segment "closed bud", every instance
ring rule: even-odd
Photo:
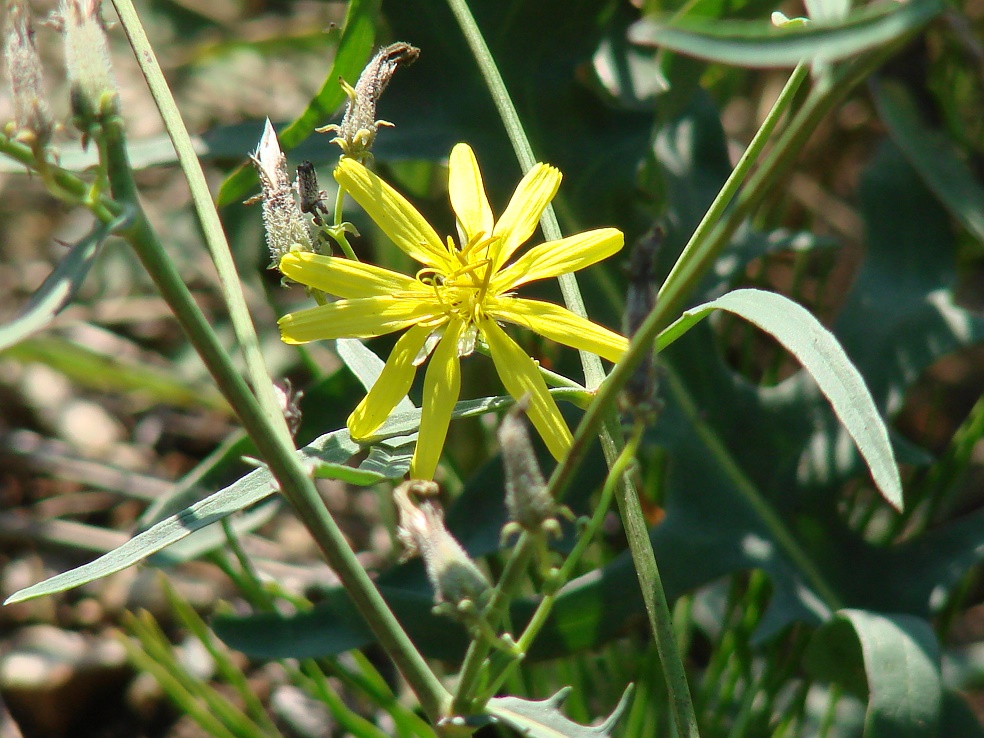
[[[437,498],[438,488],[434,481],[412,480],[400,485],[393,493],[399,516],[397,535],[405,547],[404,559],[420,554],[423,559],[427,575],[435,591],[435,604],[452,606],[441,608],[441,612],[454,616],[461,615],[464,620],[473,618],[476,611],[483,610],[491,594],[489,582],[457,541],[446,529],[442,509]]]
[[[293,250],[312,251],[312,239],[297,202],[288,174],[285,156],[282,152],[274,129],[268,118],[256,151],[250,157],[260,176],[263,219],[266,237],[272,260],[271,267],[278,266],[282,257]]]
[[[86,141],[106,119],[119,113],[119,97],[118,88],[112,73],[106,30],[101,14],[101,0],[63,0],[56,19],[64,36],[66,69],[69,83],[73,122],[82,133]]]
[[[34,33],[29,7],[24,0],[8,0],[8,12],[6,33],[5,54],[15,111],[15,123],[18,137],[27,140],[36,151],[44,147],[50,138],[53,127],[52,117],[45,97],[42,84],[41,63],[34,42]]]
[[[661,227],[657,225],[651,231],[636,242],[631,252],[627,270],[628,283],[622,333],[631,339],[655,307],[657,294],[656,279],[656,257],[664,235]],[[660,403],[656,396],[658,381],[658,370],[653,350],[649,349],[623,388],[620,400],[620,407],[624,413],[648,420],[650,416],[659,410]]]
[[[510,521],[503,533],[505,537],[518,527],[532,533],[539,532],[546,524],[555,530],[557,525],[555,514],[557,507],[548,491],[533,448],[525,415],[530,396],[526,395],[505,415],[498,429],[498,436],[506,475],[506,505]]]
[[[376,107],[380,97],[400,65],[409,65],[419,56],[420,50],[404,42],[398,42],[380,49],[362,72],[355,88],[340,80],[349,98],[341,124],[327,126],[317,130],[321,132],[333,132],[337,134],[333,141],[339,145],[346,156],[360,160],[368,159],[379,127],[393,125],[385,121],[376,120]]]

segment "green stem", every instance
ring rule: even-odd
[[[579,532],[575,546],[562,565],[555,578],[555,588],[540,600],[534,613],[517,642],[517,647],[520,652],[527,653],[531,647],[534,640],[546,622],[561,588],[570,578],[580,558],[594,539],[604,522],[620,479],[626,472],[634,460],[645,425],[637,424],[631,438],[608,473],[600,498],[592,517],[584,529]],[[514,659],[507,664],[501,673],[492,679],[479,702],[495,694],[504,681],[520,662]]]
[[[727,243],[719,239],[712,240],[707,237],[721,221],[727,208],[747,178],[753,165],[768,144],[781,118],[791,104],[802,83],[807,79],[810,67],[804,62],[794,69],[768,115],[737,163],[733,171],[698,225],[660,290],[658,302],[663,303],[668,310],[676,310],[687,294],[708,269]]]
[[[165,78],[131,0],[112,0],[122,25],[155,101],[177,155],[178,161],[188,183],[192,200],[208,247],[219,277],[220,287],[236,336],[244,354],[246,369],[256,396],[273,429],[288,443],[290,436],[282,411],[278,404],[233,258],[199,160]]]
[[[536,163],[536,157],[504,82],[481,32],[465,0],[447,0],[476,61],[505,127],[523,172],[528,172]],[[588,317],[574,274],[563,274],[558,277],[563,297],[567,308],[581,317]],[[596,389],[606,377],[599,357],[589,352],[579,351],[580,357],[585,374],[586,386],[590,389]],[[563,237],[553,206],[548,204],[541,217],[540,225],[547,240],[557,240]]]
[[[332,234],[333,238],[340,247],[347,258],[355,261],[359,261],[352,247],[349,243],[345,232],[339,228],[343,221],[343,215],[344,191],[340,184],[337,189],[334,211],[334,223],[335,229]]]
[[[121,119],[114,119],[105,123],[103,140],[109,177],[115,199],[133,209],[134,217],[120,235],[128,241],[174,314],[261,455],[267,463],[283,494],[307,528],[369,626],[417,695],[422,707],[433,722],[444,716],[450,696],[409,639],[354,554],[317,492],[312,479],[300,461],[287,437],[279,433],[231,362],[208,322],[198,307],[141,208],[127,153]]]

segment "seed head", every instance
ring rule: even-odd
[[[43,148],[50,138],[53,127],[51,113],[45,97],[42,84],[41,63],[34,41],[34,31],[29,8],[25,0],[8,0],[8,15],[7,19],[5,53],[15,111],[15,122],[18,137],[29,140],[36,150]]]

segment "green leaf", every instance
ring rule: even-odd
[[[350,0],[336,55],[320,91],[310,102],[304,112],[292,123],[277,134],[283,152],[289,152],[307,138],[335,112],[345,99],[345,93],[337,81],[341,78],[354,85],[371,51],[375,35],[375,26],[380,0]],[[216,203],[221,206],[243,199],[258,180],[252,165],[247,162],[228,177],[220,189]]]
[[[627,709],[633,686],[629,684],[611,715],[601,724],[595,727],[583,726],[569,720],[561,714],[560,708],[571,691],[570,687],[564,688],[551,697],[540,701],[529,700],[511,696],[491,698],[485,708],[488,714],[518,731],[523,735],[538,738],[601,738],[610,736],[617,722],[623,713]]]
[[[0,327],[0,352],[42,330],[71,302],[96,259],[104,242],[114,230],[125,222],[125,218],[119,218],[108,224],[97,223],[89,234],[71,248],[31,297],[21,312],[10,322]]]
[[[121,546],[89,563],[14,593],[6,603],[23,601],[67,590],[104,577],[133,565],[183,539],[192,533],[263,500],[278,491],[274,479],[265,467],[253,471],[229,486],[169,517],[131,539]],[[343,429],[325,435],[297,452],[304,463],[326,477],[329,469],[336,469],[359,451],[360,447],[351,440],[347,430]],[[357,483],[374,484],[385,477],[378,471],[359,472],[345,467],[347,479]],[[404,469],[394,476],[403,476]]]
[[[886,428],[870,395],[863,379],[833,335],[806,309],[782,295],[751,289],[744,289],[731,292],[713,301],[686,311],[683,316],[661,333],[657,343],[659,352],[663,350],[714,310],[721,309],[738,315],[771,335],[796,357],[816,382],[853,439],[869,467],[879,489],[890,504],[900,511],[903,506],[901,482]]]
[[[815,22],[803,27],[777,28],[768,21],[749,21],[710,19],[692,16],[680,19],[645,18],[630,28],[630,40],[638,44],[659,46],[702,59],[745,67],[785,67],[794,66],[805,60],[816,62],[832,62],[852,56],[900,38],[925,25],[944,9],[940,0],[915,0],[903,4],[883,3],[856,11],[839,23],[825,24]]]
[[[984,188],[950,138],[942,130],[930,127],[923,119],[911,94],[898,82],[883,80],[873,86],[874,98],[881,119],[886,125],[893,140],[936,197],[976,240],[984,245]]]
[[[839,612],[813,635],[806,657],[807,666],[817,678],[841,684],[845,689],[868,699],[864,738],[930,738],[937,735],[943,699],[939,646],[931,626],[925,619],[902,614],[883,614],[862,610],[848,609]]]
[[[200,385],[183,380],[171,369],[162,368],[153,363],[114,353],[107,353],[58,336],[50,334],[30,337],[2,352],[5,357],[24,362],[36,362],[48,365],[83,386],[106,392],[128,392],[146,404],[160,403],[199,409],[205,408],[225,413],[229,412],[228,404],[213,385]]]

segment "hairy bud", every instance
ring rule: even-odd
[[[63,0],[55,20],[64,35],[66,68],[69,81],[73,122],[87,140],[108,116],[119,114],[119,97],[118,88],[112,73],[105,26],[101,16],[101,0]]]
[[[435,591],[435,604],[453,606],[440,610],[450,615],[469,613],[469,606],[482,611],[491,593],[490,584],[461,546],[446,529],[442,509],[437,499],[438,486],[432,481],[412,480],[400,485],[393,493],[399,516],[398,537],[405,547],[404,559],[420,554],[423,558],[428,577]]]
[[[292,250],[312,251],[312,239],[299,207],[288,175],[285,156],[282,152],[272,123],[267,119],[263,134],[256,150],[250,157],[258,172],[262,190],[263,218],[267,242],[272,258],[271,268],[279,265],[280,259]]]
[[[525,414],[530,399],[527,394],[505,415],[498,429],[498,435],[506,476],[506,504],[510,522],[503,531],[503,537],[508,536],[518,527],[535,534],[548,525],[555,532],[559,531],[555,517],[557,505],[546,489],[546,485],[533,449]]]
[[[25,0],[8,0],[8,12],[6,33],[5,54],[15,111],[15,122],[18,137],[28,140],[36,150],[43,148],[50,138],[53,127],[52,117],[43,91],[40,59],[34,43],[34,32],[30,14],[30,9]]]
[[[393,124],[375,119],[377,102],[399,66],[412,64],[419,57],[420,50],[404,42],[398,42],[380,49],[362,72],[354,89],[343,80],[339,80],[349,98],[341,124],[328,126],[316,130],[320,132],[333,132],[337,134],[333,141],[341,147],[345,155],[360,160],[368,159],[379,126],[389,126]]]
[[[630,255],[628,267],[628,286],[626,296],[626,305],[623,322],[623,332],[630,340],[655,307],[657,294],[656,279],[656,256],[663,239],[663,230],[658,225],[636,242]],[[651,415],[659,409],[659,402],[656,397],[658,378],[658,372],[654,351],[648,350],[623,389],[620,400],[620,405],[623,412],[639,418]]]

